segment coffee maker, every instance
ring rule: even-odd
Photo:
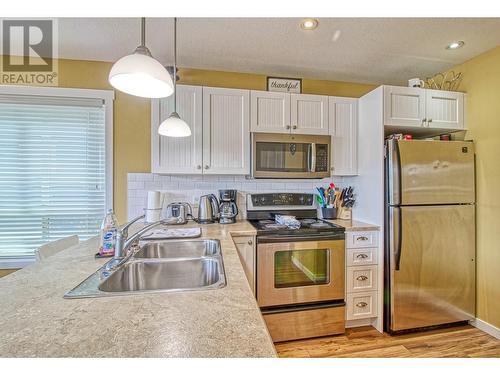
[[[219,220],[220,224],[230,224],[236,222],[236,217],[238,214],[238,209],[236,203],[235,204],[236,198],[237,190],[227,189],[219,190],[220,201],[219,212]]]

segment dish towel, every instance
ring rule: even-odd
[[[160,228],[158,229],[154,229],[148,232],[141,236],[141,240],[153,240],[170,239],[193,238],[200,237],[202,232],[200,228]]]
[[[285,215],[275,215],[275,220],[278,224],[287,226],[290,229],[299,229],[301,225],[299,221],[297,220],[295,216]]]

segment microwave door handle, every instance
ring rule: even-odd
[[[316,169],[316,143],[311,143],[309,149],[309,172],[313,172],[314,173]]]

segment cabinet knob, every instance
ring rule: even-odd
[[[201,165],[197,165],[197,169],[200,170],[202,168]]]
[[[368,279],[368,277],[364,275],[360,275],[362,276],[359,276],[355,279],[359,281],[364,281]]]
[[[427,120],[428,124],[432,122],[434,120],[431,119],[429,119]]]
[[[426,125],[426,123],[427,119],[425,118],[423,118],[421,124],[421,126],[425,127]]]
[[[293,129],[297,129],[297,125],[295,125],[294,124]]]
[[[286,125],[286,129],[290,129],[292,127],[290,125]]]
[[[206,165],[205,164],[204,169],[208,170],[206,169],[209,169],[209,167],[210,166]]]
[[[368,304],[365,302],[360,302],[355,305],[358,307],[363,308],[367,306]]]
[[[248,245],[252,245],[253,243],[253,241],[252,240],[248,240]]]

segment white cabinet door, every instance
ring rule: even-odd
[[[245,273],[253,293],[255,294],[255,268],[256,264],[255,249],[255,237],[251,236],[238,236],[233,238],[237,251]]]
[[[422,127],[425,125],[426,113],[426,89],[404,87],[388,86],[384,86],[384,125],[418,127]]]
[[[357,175],[357,129],[358,125],[357,114],[357,99],[351,98],[329,97],[329,120],[330,132],[332,136],[332,175],[341,176]]]
[[[279,133],[290,133],[290,94],[286,93],[261,91],[251,91],[251,101],[250,105],[251,111],[251,131],[254,132]]]
[[[250,129],[249,111],[250,95],[248,90],[203,87],[203,174],[238,174],[245,175],[250,173]]]
[[[202,87],[197,86],[177,85],[177,111],[182,119],[190,126],[192,133],[191,137],[175,138],[158,135],[158,128],[161,122],[167,118],[173,110],[173,96],[161,99],[153,99],[151,102],[152,114],[151,128],[152,152],[152,173],[174,173],[195,174],[202,173]]]
[[[290,116],[292,129],[292,133],[297,134],[307,134],[314,135],[329,134],[328,121],[328,96],[297,94],[291,94],[290,98],[291,106],[291,112]]]
[[[427,127],[431,128],[456,129],[464,129],[464,93],[436,90],[426,90],[426,109]]]

